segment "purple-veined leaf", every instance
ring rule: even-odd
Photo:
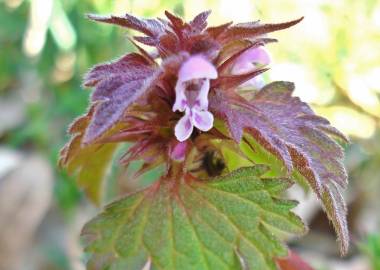
[[[194,18],[189,24],[190,24],[190,26],[200,32],[203,30],[207,27],[207,19],[211,13],[211,11],[209,10],[202,12],[195,17]]]
[[[155,78],[156,67],[152,64],[151,59],[147,59],[143,56],[135,53],[131,53],[116,61],[115,62],[99,65],[92,69],[86,76],[83,85],[95,87],[94,91],[91,98],[93,103],[95,103],[95,109],[94,114],[84,136],[83,143],[87,144],[92,142],[98,138],[111,128],[120,120],[124,113],[130,105],[147,92]]]
[[[105,23],[114,24],[134,30],[135,30],[144,34],[151,38],[157,39],[160,35],[164,33],[166,28],[166,24],[164,20],[152,19],[141,19],[129,14],[125,14],[124,16],[118,16],[112,15],[104,16],[92,14],[87,14],[88,18],[96,21]]]
[[[346,221],[346,209],[337,186],[344,188],[347,183],[347,175],[343,163],[343,148],[329,136],[338,138],[343,141],[348,141],[346,137],[338,131],[330,126],[329,122],[325,119],[315,115],[309,106],[298,98],[292,96],[294,85],[288,82],[275,82],[266,86],[256,94],[252,100],[247,101],[237,96],[233,93],[226,93],[222,91],[216,92],[210,103],[210,110],[226,120],[232,137],[238,142],[242,139],[244,130],[255,139],[261,146],[281,160],[290,174],[295,169],[305,178],[321,200],[328,215],[333,223],[338,235],[342,253],[346,253],[348,246],[348,233]]]

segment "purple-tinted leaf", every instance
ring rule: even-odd
[[[159,40],[159,44],[156,47],[161,57],[166,57],[172,54],[173,53],[178,51],[179,47],[179,42],[177,37],[174,33],[170,32],[169,32],[165,35],[161,36]]]
[[[327,213],[336,228],[341,243],[342,253],[347,252],[348,237],[345,219],[345,207],[336,185],[345,187],[347,182],[347,175],[342,163],[343,153],[342,147],[329,137],[330,134],[343,140],[347,139],[329,125],[327,120],[316,116],[308,105],[292,95],[294,84],[287,82],[275,82],[268,85],[258,92],[252,101],[247,101],[235,96],[228,95],[222,91],[216,91],[215,95],[210,100],[210,110],[226,120],[232,136],[237,142],[242,138],[244,130],[254,137],[262,146],[282,160],[290,173],[294,167],[305,177],[324,204]]]
[[[229,22],[224,24],[212,27],[208,27],[206,31],[210,36],[216,39],[217,38],[223,33],[227,31],[227,30],[233,23],[234,22]]]
[[[327,214],[329,218],[332,222],[335,229],[337,231],[339,244],[340,244],[340,249],[342,256],[348,252],[349,244],[349,235],[346,217],[347,215],[347,208],[345,204],[344,200],[337,186],[333,182],[329,185],[324,187],[324,190],[321,199],[324,205]]]
[[[140,55],[136,53],[128,54],[120,59],[113,62],[98,65],[91,69],[86,75],[84,79],[84,86],[89,87],[97,86],[97,84],[109,78],[117,76],[123,77],[126,76],[130,78],[137,77],[142,77],[148,68],[150,70],[150,64],[147,59]]]
[[[210,100],[210,110],[220,117],[226,120],[231,134],[235,141],[240,142],[243,136],[244,129],[249,129],[250,133],[254,135],[255,139],[269,151],[274,154],[282,160],[290,172],[293,169],[292,160],[289,152],[286,146],[283,142],[278,134],[269,131],[271,125],[270,124],[269,116],[267,116],[261,112],[252,113],[251,107],[245,108],[231,104],[231,98],[221,91],[216,91],[216,94]]]
[[[234,40],[245,39],[255,38],[271,32],[285,29],[295,25],[301,21],[303,17],[299,18],[299,19],[283,23],[273,24],[261,24],[257,21],[258,22],[247,23],[243,23],[231,26],[225,31],[218,36],[218,40],[223,43],[227,43]]]
[[[179,17],[173,14],[168,11],[165,11],[165,14],[167,18],[168,18],[171,23],[171,25],[174,31],[179,32],[183,29],[184,25],[184,21]]]
[[[85,134],[83,143],[90,143],[99,137],[113,126],[120,119],[127,108],[131,104],[148,90],[153,79],[155,71],[155,67],[151,65],[151,62],[144,57],[138,54],[130,54],[112,63],[97,66],[88,73],[84,81],[84,86],[94,86],[95,90],[92,95],[92,102],[97,103],[94,114],[88,127]]]
[[[268,69],[263,68],[265,69],[254,70],[250,72],[243,74],[235,75],[231,75],[221,76],[217,79],[213,81],[212,87],[218,87],[225,90],[235,89],[237,87],[241,85],[245,82],[251,79],[268,70]]]
[[[150,46],[158,46],[158,43],[156,39],[151,37],[143,36],[134,36],[133,39],[145,45]]]
[[[211,10],[207,10],[209,11],[205,11],[199,14],[190,22],[190,26],[200,32],[204,30],[207,26],[207,19],[211,13]]]
[[[138,49],[139,53],[147,59],[151,65],[156,65],[156,62],[154,61],[155,57],[154,53],[150,53],[148,52],[140,46],[132,39],[130,39],[131,43]]]
[[[340,162],[343,156],[342,148],[336,143],[328,137],[322,127],[329,126],[329,121],[321,122],[319,118],[305,117],[314,114],[308,105],[302,102],[297,98],[291,96],[294,86],[292,83],[284,82],[276,82],[268,85],[258,93],[251,102],[247,102],[240,100],[233,100],[234,107],[226,104],[225,108],[214,103],[216,111],[223,114],[228,118],[237,113],[233,120],[227,118],[229,126],[234,137],[237,141],[241,139],[243,129],[247,128],[255,129],[264,139],[277,142],[274,147],[286,146],[289,154],[299,155],[304,158],[307,163],[308,167],[312,172],[318,187],[323,183],[335,182],[344,187],[348,179],[343,166]],[[219,93],[218,98],[223,100],[223,93]],[[240,119],[234,119],[238,117],[239,113],[241,115]]]
[[[150,19],[141,19],[131,15],[127,14],[123,16],[117,16],[111,15],[107,16],[103,16],[92,14],[87,14],[88,18],[95,21],[119,25],[123,27],[129,28],[143,33],[150,37],[157,37],[164,33],[166,26],[162,20]]]

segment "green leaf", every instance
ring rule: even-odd
[[[90,109],[86,114],[80,117],[73,122],[69,129],[69,132],[72,136],[71,140],[63,147],[60,153],[60,157],[59,164],[62,168],[66,168],[67,172],[71,175],[76,175],[77,183],[80,188],[82,188],[91,201],[97,205],[101,205],[103,194],[103,186],[104,180],[111,163],[113,155],[119,145],[115,143],[83,145],[83,140],[84,132],[90,121],[94,109]],[[119,128],[116,125],[114,129]]]
[[[240,147],[242,151],[250,161],[254,164],[264,164],[271,168],[264,176],[271,177],[285,177],[289,174],[283,162],[279,159],[273,154],[268,151],[261,145],[251,136],[245,134],[245,143],[244,141],[240,143]],[[292,180],[293,180],[303,188],[305,192],[308,192],[310,187],[307,180],[301,175],[299,171],[293,170],[290,176]]]
[[[133,194],[111,204],[99,215],[85,225],[82,235],[86,245],[86,251],[91,254],[88,264],[88,269],[134,269],[141,269],[146,265],[152,264],[150,269],[181,269],[248,269],[255,270],[276,269],[274,258],[287,255],[287,248],[278,237],[284,233],[303,234],[306,230],[301,220],[290,211],[298,203],[282,199],[278,196],[292,184],[288,179],[260,178],[268,169],[264,164],[252,167],[239,169],[228,175],[207,182],[190,179],[162,179],[146,189]]]
[[[334,183],[328,183],[323,186],[322,194],[319,198],[326,214],[331,221],[337,234],[341,252],[343,254],[347,253],[349,240],[348,228],[346,219],[347,211],[346,205],[337,185]],[[241,143],[240,147],[246,156],[255,163],[265,164],[270,165],[270,170],[264,175],[271,177],[284,177],[288,175],[285,167],[281,161],[255,141],[251,136],[245,136],[245,138],[248,143]],[[309,182],[305,175],[297,168],[291,172],[291,178],[299,184],[305,191],[309,189],[309,187],[314,188]]]
[[[77,183],[80,188],[83,189],[86,194],[93,203],[97,205],[101,205],[103,194],[103,186],[104,180],[109,168],[114,153],[118,145],[116,144],[93,145],[81,148],[80,145],[81,141],[81,137],[74,137],[74,140],[71,141],[69,154],[73,153],[71,158],[68,161],[66,165],[68,173],[72,175],[75,174]]]

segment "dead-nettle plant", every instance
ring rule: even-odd
[[[89,254],[88,269],[255,269],[262,270],[282,267],[276,258],[286,257],[289,251],[283,240],[290,235],[303,235],[308,229],[291,210],[297,205],[295,201],[283,198],[284,193],[294,182],[309,187],[317,196],[337,232],[341,253],[346,254],[349,244],[346,216],[346,207],[339,190],[347,185],[347,175],[342,164],[343,150],[339,143],[346,143],[348,139],[325,119],[316,115],[308,105],[292,95],[294,84],[286,81],[276,81],[265,85],[262,75],[272,61],[266,45],[277,40],[267,37],[268,33],[287,28],[299,23],[302,19],[276,24],[263,24],[258,21],[238,24],[227,23],[211,27],[207,26],[208,11],[200,14],[188,23],[166,11],[166,19],[140,19],[128,14],[121,16],[107,16],[89,15],[90,19],[131,29],[144,34],[131,39],[138,51],[126,55],[115,61],[95,66],[84,78],[84,86],[93,88],[88,112],[74,121],[68,130],[72,137],[61,152],[60,165],[78,176],[78,184],[96,204],[100,204],[103,191],[103,180],[118,145],[128,142],[130,146],[119,163],[126,168],[132,161],[143,160],[141,168],[136,173],[136,177],[159,166],[164,167],[164,171],[152,185],[111,203],[100,214],[85,225],[82,234],[86,250]],[[139,43],[152,48],[145,50]]]

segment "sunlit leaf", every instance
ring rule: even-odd
[[[314,114],[309,106],[298,98],[292,96],[294,84],[286,82],[275,82],[268,85],[258,92],[250,102],[236,98],[235,102],[226,103],[219,92],[217,102],[210,105],[217,113],[226,119],[232,135],[238,142],[241,138],[245,129],[261,146],[281,160],[289,174],[295,169],[305,178],[321,200],[328,216],[332,221],[337,232],[342,254],[347,252],[349,239],[346,221],[346,208],[338,187],[345,187],[347,183],[347,175],[343,165],[343,148],[332,139],[337,138],[343,141],[347,141],[346,137],[330,125],[327,120]],[[250,158],[254,158],[254,152]],[[228,99],[233,100],[234,96]]]
[[[84,81],[84,85],[88,87],[95,87],[92,97],[92,101],[95,105],[94,113],[84,136],[84,143],[90,143],[97,139],[115,125],[122,117],[127,108],[148,90],[154,78],[155,67],[150,60],[141,55],[135,53],[131,53],[112,63],[102,64],[95,67],[87,74]]]
[[[260,176],[269,169],[265,166],[258,166],[240,169],[228,175],[206,182],[193,179],[162,179],[146,189],[133,194],[111,204],[99,215],[87,224],[82,232],[86,245],[86,251],[92,254],[88,264],[88,269],[141,269],[151,261],[151,269],[255,269],[259,270],[276,269],[274,257],[287,256],[287,249],[278,237],[279,233],[303,234],[306,230],[301,220],[290,211],[297,203],[279,198],[280,194],[290,186],[291,182],[285,179],[261,178]]]
[[[73,136],[72,138],[61,151],[59,163],[61,167],[67,168],[67,172],[72,175],[76,175],[76,179],[79,187],[83,189],[90,200],[99,205],[101,203],[103,188],[103,180],[104,180],[113,155],[117,147],[117,143],[101,144],[83,145],[83,140],[84,132],[88,126],[93,114],[93,109],[89,109],[91,110],[85,115],[77,119],[70,127],[69,131]]]
[[[221,43],[227,43],[234,40],[238,40],[252,38],[256,38],[263,35],[276,31],[285,29],[295,25],[299,23],[304,17],[299,18],[299,19],[287,22],[275,24],[262,24],[258,21],[254,22],[242,23],[234,25],[230,27],[221,33],[217,38]]]

